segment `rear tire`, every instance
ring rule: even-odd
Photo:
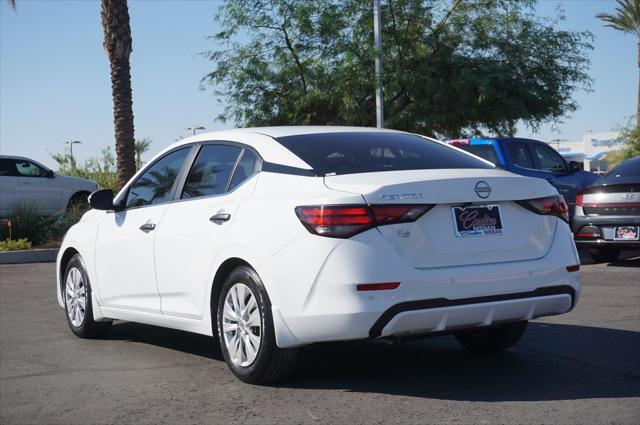
[[[92,290],[88,276],[81,256],[77,254],[70,259],[65,271],[62,292],[64,302],[67,321],[70,328],[75,335],[81,338],[93,339],[105,336],[110,330],[112,326],[112,321],[96,322],[93,317],[92,306]]]
[[[604,248],[597,248],[589,249],[588,252],[593,261],[597,263],[607,263],[616,261],[620,253],[620,249],[614,248],[608,248],[602,247]]]
[[[457,333],[454,335],[458,342],[467,349],[473,352],[497,352],[505,350],[513,346],[520,340],[526,329],[527,321],[522,321],[479,330],[470,330]]]
[[[241,266],[232,271],[223,284],[218,301],[217,316],[218,337],[223,355],[230,370],[242,381],[253,384],[264,384],[284,379],[292,372],[299,351],[294,348],[282,349],[277,347],[271,309],[270,301],[262,283],[256,272],[248,266]]]

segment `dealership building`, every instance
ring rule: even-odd
[[[584,163],[584,170],[603,173],[609,170],[609,162],[606,156],[611,152],[618,150],[624,146],[624,141],[618,139],[619,133],[613,132],[594,133],[590,131],[583,136],[582,140],[578,141],[555,140],[547,142],[553,147],[568,161],[576,161]]]

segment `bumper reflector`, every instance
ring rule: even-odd
[[[575,272],[579,271],[580,267],[580,265],[579,264],[575,265],[567,266],[566,269],[569,272]]]
[[[400,282],[389,282],[385,283],[360,284],[357,285],[357,291],[363,291],[384,290],[389,290],[396,289],[400,284]]]

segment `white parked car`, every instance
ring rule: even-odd
[[[13,204],[27,202],[39,204],[45,214],[51,214],[65,210],[74,203],[86,202],[88,195],[98,189],[97,184],[90,180],[80,178],[56,175],[52,170],[35,161],[27,158],[16,156],[1,156],[0,157],[0,217],[5,216],[10,213]]]
[[[298,347],[316,342],[406,336],[434,333],[453,333],[466,348],[479,351],[503,350],[518,342],[529,319],[567,312],[575,306],[581,290],[578,257],[569,227],[566,202],[547,181],[511,174],[454,147],[404,132],[363,128],[319,127],[279,127],[231,130],[193,136],[168,147],[139,172],[114,199],[110,190],[91,194],[92,209],[67,234],[57,259],[58,303],[65,308],[70,329],[81,338],[105,336],[114,318],[217,336],[229,368],[245,382],[262,383],[285,377],[294,364]]]

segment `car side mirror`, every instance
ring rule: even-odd
[[[47,170],[47,172],[46,177],[49,178],[55,178],[55,173],[51,170]]]
[[[113,191],[110,189],[105,189],[96,191],[90,194],[88,199],[90,205],[93,209],[102,210],[114,210],[116,209],[113,203]]]
[[[584,166],[583,162],[574,161],[570,161],[569,164],[569,169],[571,173],[575,173],[578,172],[583,171],[584,167]]]

